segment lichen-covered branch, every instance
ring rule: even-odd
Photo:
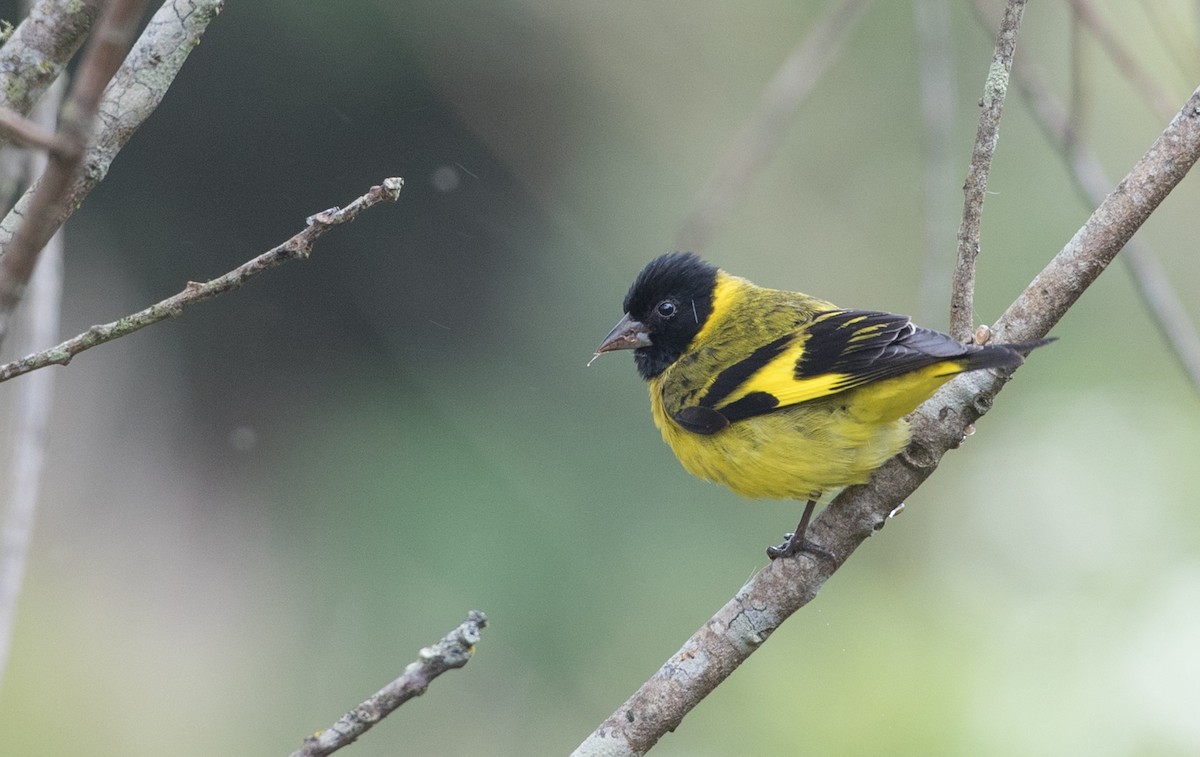
[[[661,737],[678,726],[686,714],[764,642],[780,623],[814,597],[821,586],[867,537],[882,528],[900,504],[934,471],[945,453],[960,443],[968,426],[986,413],[1008,377],[989,371],[978,371],[955,378],[909,417],[913,433],[909,448],[877,470],[868,484],[845,489],[809,527],[816,541],[837,554],[837,562],[804,554],[770,563],[752,579],[573,753],[577,757],[633,757],[645,754]],[[1138,228],[1200,158],[1200,92],[1199,88],[1162,134],[1076,234],[992,327],[995,340],[1005,342],[1043,337],[1112,260]]]
[[[292,753],[291,757],[322,757],[352,743],[381,720],[407,701],[424,693],[432,681],[446,671],[464,666],[470,661],[482,630],[487,624],[487,619],[483,612],[472,610],[465,621],[434,645],[421,649],[417,660],[409,664],[402,675],[337,720],[333,725],[307,738],[301,748]]]
[[[42,217],[44,222],[39,234],[56,229],[74,212],[94,186],[103,179],[114,157],[159,103],[190,52],[198,43],[208,24],[221,10],[224,0],[168,0],[154,15],[105,89],[96,109],[100,125],[82,159],[82,171],[68,182],[48,216],[38,216],[34,209],[42,180],[30,187],[0,224],[0,253],[7,257],[15,236],[27,218]],[[14,290],[11,296],[19,297],[19,291]]]
[[[145,4],[145,0],[112,0],[105,8],[81,62],[74,84],[66,100],[59,122],[56,149],[51,152],[47,168],[38,182],[13,236],[0,247],[0,344],[4,341],[11,327],[12,315],[24,295],[26,286],[43,247],[60,226],[58,207],[65,199],[68,184],[73,180],[91,136],[92,124],[103,89],[116,71],[133,39]]]
[[[66,365],[76,355],[88,349],[124,336],[163,320],[178,316],[187,308],[223,293],[235,290],[257,275],[289,260],[308,257],[316,240],[334,227],[355,220],[364,210],[383,202],[395,202],[398,198],[404,181],[398,177],[386,179],[343,208],[331,208],[309,217],[307,227],[286,241],[219,277],[203,283],[191,282],[180,292],[151,306],[113,322],[94,326],[73,338],[53,347],[0,366],[0,382],[51,365]]]
[[[82,44],[99,13],[102,2],[98,0],[42,0],[34,4],[26,18],[16,27],[11,36],[0,49],[0,105],[20,114],[27,114],[51,84],[60,74]]]

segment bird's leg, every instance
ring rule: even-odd
[[[789,557],[802,552],[806,552],[821,557],[825,557],[836,563],[836,557],[834,553],[806,538],[807,529],[816,505],[816,500],[810,499],[807,503],[801,519],[794,533],[787,534],[785,542],[781,545],[768,547],[766,551],[768,556],[772,560],[782,557]]]

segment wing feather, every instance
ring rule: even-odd
[[[693,405],[706,409],[704,417],[711,420],[707,424],[687,423],[699,433],[714,433],[725,425],[712,422],[711,409],[730,422],[829,396],[945,362],[945,377],[973,367],[983,367],[985,352],[987,365],[1017,365],[1022,357],[1012,350],[961,344],[945,334],[915,326],[907,316],[881,312],[834,309],[819,314],[805,326],[765,344],[745,358],[721,371]],[[994,349],[1006,354],[991,354]]]

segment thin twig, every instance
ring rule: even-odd
[[[1117,68],[1130,82],[1160,118],[1166,120],[1175,112],[1173,101],[1155,78],[1140,64],[1135,56],[1125,45],[1090,0],[1070,0],[1076,18],[1088,28],[1106,52]]]
[[[993,57],[986,79],[979,123],[968,174],[964,187],[964,207],[958,237],[958,252],[952,284],[950,319],[950,334],[960,341],[969,341],[974,333],[974,314],[973,301],[976,273],[976,260],[980,251],[980,225],[989,172],[998,141],[999,127],[1019,30],[1025,7],[1025,0],[1008,0],[1003,20],[1000,25]]]
[[[1200,337],[1184,303],[1158,259],[1148,247],[1135,238],[1128,243],[1122,258],[1132,276],[1140,296],[1147,307],[1195,391],[1200,392]]]
[[[1090,99],[1089,77],[1086,75],[1088,67],[1085,63],[1086,50],[1083,27],[1077,12],[1072,11],[1070,26],[1069,55],[1070,59],[1070,79],[1069,112],[1065,121],[1067,128],[1063,139],[1069,144],[1084,139],[1083,129],[1087,122],[1086,114]],[[982,18],[980,2],[975,2],[974,6],[978,17]]]
[[[11,433],[12,443],[11,475],[0,543],[0,684],[4,680],[16,618],[16,614],[35,524],[53,395],[54,377],[52,372],[45,372],[17,385],[14,396],[15,420]],[[28,325],[23,339],[30,348],[50,341],[58,337],[62,282],[63,239],[61,232],[51,237],[43,253],[41,262],[33,275],[23,315]],[[63,81],[59,80],[35,107],[31,118],[48,129],[52,129],[64,88]],[[43,153],[30,153],[26,162],[26,183],[44,171],[49,158]]]
[[[1041,336],[1064,315],[1082,293],[1106,267],[1158,205],[1187,173],[1200,155],[1200,89],[1197,89],[1167,128],[1129,173],[1105,199],[1071,240],[1040,273],[993,327],[994,337],[1000,341],[1018,341]]]
[[[797,109],[837,55],[858,20],[872,0],[840,0],[829,5],[825,13],[783,63],[761,95],[755,110],[739,131],[699,192],[691,212],[686,216],[677,239],[677,248],[698,251],[705,247],[744,195],[750,183],[778,148],[788,125]]]
[[[403,185],[403,179],[395,177],[385,180],[343,208],[332,208],[308,217],[306,228],[284,242],[219,277],[203,283],[189,282],[182,291],[142,310],[107,324],[95,325],[75,337],[53,347],[0,366],[0,382],[47,366],[68,364],[74,356],[86,350],[132,333],[155,323],[178,316],[188,307],[239,288],[252,278],[286,261],[307,258],[315,242],[333,227],[353,221],[363,211],[382,202],[396,202]]]
[[[407,701],[424,693],[433,680],[446,671],[464,666],[470,661],[482,630],[487,624],[487,617],[480,611],[472,610],[461,624],[434,645],[421,649],[417,660],[409,664],[403,674],[355,708],[341,717],[330,727],[307,738],[301,748],[292,753],[291,757],[323,757],[352,743],[381,720]]]
[[[809,525],[815,540],[838,556],[836,561],[804,555],[774,561],[757,574],[648,681],[574,751],[575,757],[633,757],[645,754],[664,734],[678,726],[687,712],[764,642],[780,623],[814,597],[821,586],[866,538],[883,527],[899,505],[935,470],[944,454],[962,441],[965,428],[987,412],[1009,376],[981,370],[954,379],[909,417],[913,439],[907,449],[877,470],[868,484],[847,488]],[[1045,336],[1200,157],[1200,93],[1198,89],[1163,133],[1077,233],[992,327],[996,342],[1020,341]]]
[[[12,314],[24,295],[25,289],[42,248],[60,226],[58,209],[66,197],[68,186],[74,177],[91,137],[92,125],[103,90],[120,65],[135,36],[147,0],[111,0],[105,8],[83,56],[76,79],[64,106],[59,125],[59,149],[51,152],[49,162],[20,225],[11,241],[0,250],[0,338],[1,345],[10,330]]]
[[[1186,307],[1147,244],[1133,237],[1127,244],[1122,258],[1130,271],[1140,295],[1194,388],[1200,392],[1200,336],[1189,315]],[[1038,71],[1032,67],[1025,67],[1017,73],[1016,86],[1030,103],[1034,117],[1060,152],[1081,195],[1094,205],[1099,205],[1112,184],[1106,175],[1098,156],[1079,141],[1068,116]]]
[[[1182,75],[1184,80],[1190,81],[1196,73],[1196,43],[1192,41],[1191,30],[1186,22],[1190,20],[1191,14],[1184,10],[1182,19],[1176,13],[1176,8],[1168,1],[1158,0],[1154,2],[1144,2],[1137,4],[1148,19],[1162,47],[1167,53],[1178,74]],[[1163,18],[1164,12],[1171,18]]]

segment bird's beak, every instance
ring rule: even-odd
[[[612,351],[626,349],[634,349],[651,346],[652,343],[646,328],[643,324],[632,318],[629,314],[625,314],[623,318],[615,325],[596,350],[596,355]]]

